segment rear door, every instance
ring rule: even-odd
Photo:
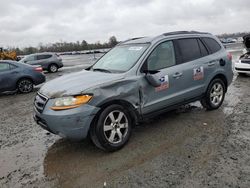
[[[201,96],[204,90],[206,77],[209,72],[207,69],[210,60],[208,57],[208,51],[202,42],[199,38],[184,38],[182,39],[178,39],[174,41],[176,46],[179,68],[182,70],[185,77],[181,85],[182,94],[181,94],[183,101],[185,101]]]

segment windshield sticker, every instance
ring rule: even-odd
[[[204,77],[204,70],[202,66],[201,67],[193,69],[193,79],[196,80],[202,80]]]
[[[156,93],[157,92],[168,89],[169,87],[169,79],[168,75],[164,75],[166,76],[161,76],[163,77],[159,78],[160,83],[161,81],[161,85],[155,88]]]
[[[129,50],[134,51],[139,51],[144,47],[137,46],[139,47],[133,46],[135,47],[130,47]]]

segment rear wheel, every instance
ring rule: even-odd
[[[19,80],[17,84],[17,88],[20,93],[28,93],[33,91],[33,82],[29,79],[25,78],[20,80]]]
[[[130,137],[131,133],[131,119],[129,114],[126,109],[119,105],[111,105],[103,110],[99,116],[97,121],[96,122],[92,127],[90,132],[91,138],[94,144],[101,149],[108,151],[115,151],[121,149],[128,141]]]
[[[49,72],[54,73],[58,71],[58,66],[55,64],[51,64],[49,67]]]
[[[209,85],[204,98],[201,101],[202,106],[207,109],[210,110],[218,109],[222,104],[224,100],[226,88],[224,82],[220,79],[214,79]]]

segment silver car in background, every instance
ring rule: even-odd
[[[20,60],[20,62],[25,63],[31,65],[38,65],[42,66],[43,70],[45,70],[49,72],[54,73],[58,71],[58,69],[63,67],[63,65],[62,60],[60,56],[54,53],[49,53],[45,52],[43,53],[38,53],[29,55],[24,57],[24,58]]]

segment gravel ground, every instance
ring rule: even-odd
[[[159,116],[136,127],[128,144],[120,151],[113,153],[105,153],[94,147],[89,141],[77,142],[72,142],[51,134],[44,130],[34,123],[32,116],[33,110],[33,100],[35,92],[24,95],[5,95],[0,97],[0,187],[103,187],[105,181],[107,187],[246,187],[250,187],[250,77],[235,77],[233,84],[230,86],[223,105],[220,109],[213,111],[205,111],[198,102],[187,105],[176,110]],[[78,71],[78,69],[65,69],[55,74],[47,74],[48,80],[69,72]]]

